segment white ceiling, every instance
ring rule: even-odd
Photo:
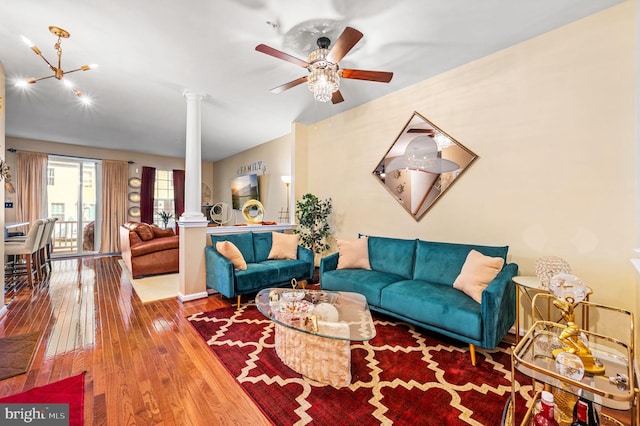
[[[0,59],[6,71],[6,132],[9,136],[184,157],[186,103],[182,94],[186,89],[206,95],[202,108],[202,158],[213,162],[290,132],[292,122],[312,123],[566,24],[621,2],[617,0],[306,0],[193,0],[182,2],[171,0],[57,0],[3,0],[0,4]],[[255,51],[255,45],[263,43],[305,60],[307,51],[315,47],[316,32],[305,30],[309,23],[314,28],[324,28],[333,42],[347,24],[363,32],[365,36],[341,62],[341,67],[395,72],[391,84],[342,79],[341,90],[345,101],[336,105],[315,102],[304,84],[279,94],[271,94],[269,89],[307,74],[306,69]],[[41,81],[25,89],[14,87],[15,78],[40,77],[51,73],[44,62],[21,41],[22,34],[35,43],[51,63],[56,60],[53,45],[57,39],[47,29],[52,24],[70,31],[72,37],[63,40],[62,69],[67,71],[85,64],[99,63],[99,69],[67,75],[76,86],[93,99],[93,106],[83,106],[68,88],[55,79]]]

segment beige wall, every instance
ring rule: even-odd
[[[259,184],[259,198],[265,209],[264,221],[280,221],[280,210],[286,208],[286,187],[280,176],[292,176],[292,141],[295,137],[293,133],[268,142],[223,160],[213,163],[213,197],[214,203],[221,202],[231,204],[231,181],[234,177],[246,174],[258,174]],[[262,170],[245,172],[240,168],[261,162]],[[235,223],[245,223],[245,219],[239,211],[234,211]]]
[[[144,154],[126,151],[96,148],[44,141],[7,137],[6,144],[7,149],[12,148],[19,150],[42,152],[51,154],[75,156],[89,158],[129,161],[134,161],[129,166],[129,177],[141,177],[142,166],[151,166],[161,170],[184,169],[184,159]],[[202,162],[202,181],[210,186],[213,181],[213,162]],[[15,173],[15,153],[6,152],[7,160]],[[6,221],[15,221],[15,209],[6,209]],[[7,197],[15,202],[15,193]],[[129,206],[139,205],[130,201]],[[136,221],[140,218],[129,218]]]
[[[519,264],[522,275],[533,275],[535,259],[552,254],[569,260],[574,272],[596,291],[593,300],[635,310],[636,291],[634,271],[629,260],[637,243],[636,122],[635,96],[636,72],[635,2],[628,2],[422,82],[309,127],[308,148],[308,190],[322,198],[331,197],[335,206],[334,225],[336,238],[355,238],[358,232],[387,236],[485,244],[509,244],[510,260]],[[415,109],[477,154],[479,158],[419,222],[414,221],[371,174]]]

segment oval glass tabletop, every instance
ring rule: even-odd
[[[358,293],[300,289],[294,290],[290,288],[272,288],[261,290],[256,297],[256,304],[259,311],[268,318],[281,325],[306,333],[334,339],[357,341],[364,341],[372,339],[377,334],[365,296]]]

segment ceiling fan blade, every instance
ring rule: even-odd
[[[294,87],[307,81],[307,76],[305,76],[284,84],[270,89],[270,92],[275,93],[280,93],[284,91]]]
[[[259,44],[255,49],[255,50],[280,59],[287,61],[305,68],[311,65],[307,62],[292,56],[288,54],[263,44]]]
[[[362,32],[350,27],[346,27],[342,34],[339,37],[331,48],[326,58],[330,62],[337,64],[359,41],[363,36]]]
[[[336,104],[344,101],[344,99],[342,96],[340,91],[338,90],[332,94],[332,98],[331,100],[333,104]]]
[[[360,70],[346,69],[341,70],[341,74],[343,78],[352,79],[366,80],[370,81],[383,82],[387,83],[391,81],[393,74],[392,72],[374,71]]]

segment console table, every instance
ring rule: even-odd
[[[296,229],[297,224],[276,224],[274,225],[249,225],[227,226],[213,226],[207,227],[206,232],[209,235],[217,235],[234,234],[250,232],[261,232],[284,231]]]

